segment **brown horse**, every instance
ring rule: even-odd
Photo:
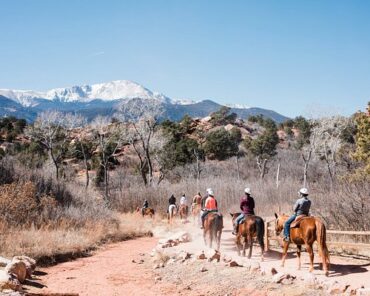
[[[249,216],[245,216],[245,221],[239,225],[238,230],[236,237],[236,244],[239,257],[241,249],[243,249],[243,256],[247,255],[246,254],[246,249],[249,244],[249,251],[248,258],[250,259],[252,255],[253,240],[256,236],[261,249],[261,259],[263,262],[264,258],[264,222],[262,218],[254,215]],[[241,213],[230,213],[232,219],[233,225],[235,220]]]
[[[301,220],[298,227],[290,229],[290,235],[291,241],[297,245],[298,269],[302,268],[301,267],[301,248],[304,244],[306,249],[309,254],[310,260],[310,266],[309,271],[312,272],[313,270],[314,254],[312,246],[315,241],[317,241],[319,248],[319,255],[321,256],[323,268],[325,275],[328,275],[329,273],[328,269],[330,264],[329,253],[326,243],[326,228],[322,221],[317,217],[308,217]],[[280,216],[275,213],[276,220],[275,227],[276,235],[280,234],[284,227],[285,222],[290,216],[284,215],[280,215]],[[282,263],[283,267],[285,262],[287,252],[290,242],[284,241],[283,248]]]
[[[147,208],[143,209],[139,207],[137,207],[136,210],[137,213],[141,213],[143,217],[145,216],[149,216],[150,218],[154,218],[153,217],[155,213],[154,209],[150,208]]]
[[[180,205],[179,209],[179,213],[181,220],[186,220],[188,215],[188,205],[187,205],[184,204]]]
[[[211,212],[206,215],[204,222],[204,225],[203,236],[205,244],[207,245],[207,234],[208,236],[208,244],[211,249],[213,247],[212,246],[214,239],[217,243],[217,250],[221,249],[220,248],[220,245],[221,237],[223,226],[223,216],[220,214],[216,212]]]
[[[197,196],[194,196],[191,210],[194,222],[199,219],[199,217],[201,210],[201,203],[202,197],[199,195],[195,195]]]

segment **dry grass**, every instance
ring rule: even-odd
[[[67,223],[63,223],[57,227],[53,225],[49,229],[46,224],[43,228],[30,227],[7,229],[2,228],[2,235],[0,238],[0,243],[1,255],[7,257],[23,254],[34,258],[45,264],[51,263],[54,261],[62,261],[81,256],[87,252],[96,248],[103,243],[119,241],[151,234],[151,222],[137,215],[131,214],[124,214],[116,217],[110,221],[105,223],[101,221],[94,222],[90,221],[85,223],[84,227],[68,227]]]

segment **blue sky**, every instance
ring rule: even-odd
[[[323,1],[319,0],[301,1],[248,1],[162,0],[156,1],[62,0],[0,0],[0,88],[44,90],[52,88],[122,79],[133,80],[152,90],[161,92],[172,98],[211,99],[223,103],[237,103],[272,109],[290,117],[318,110],[332,110],[348,115],[365,108],[370,98],[370,1]]]

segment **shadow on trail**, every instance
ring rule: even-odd
[[[331,262],[330,267],[330,277],[338,277],[343,276],[349,274],[360,273],[364,273],[369,271],[366,267],[370,267],[370,263],[362,264],[363,265],[343,264],[332,264]]]

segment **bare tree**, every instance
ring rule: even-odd
[[[132,99],[121,105],[115,116],[126,122],[130,122],[129,137],[129,141],[137,155],[139,160],[139,169],[145,185],[151,185],[153,181],[153,162],[151,152],[151,145],[154,134],[156,132],[159,121],[159,118],[163,112],[163,107],[160,101],[152,100]]]
[[[66,123],[66,119],[64,114],[60,112],[56,111],[52,111],[48,110],[40,113],[37,118],[33,125],[28,126],[25,132],[31,139],[40,143],[47,151],[50,159],[54,165],[55,169],[56,178],[59,179],[59,173],[61,160],[64,152],[65,146],[67,139],[64,128]]]
[[[110,124],[110,121],[108,117],[98,116],[92,121],[91,125],[95,133],[96,141],[97,139],[98,151],[97,151],[100,155],[100,166],[103,170],[104,178],[104,197],[108,200],[109,194],[109,162],[116,152],[121,142],[122,137],[121,137],[116,125],[114,124]]]
[[[337,158],[337,154],[343,142],[341,137],[343,130],[347,127],[349,123],[349,119],[345,117],[341,116],[333,116],[316,120],[314,126],[313,124],[311,139],[314,138],[313,151],[317,157],[325,162],[328,172],[330,178],[331,186],[332,186],[335,178],[336,172]]]
[[[81,131],[77,134],[76,141],[77,139],[76,147],[76,151],[82,154],[84,162],[85,174],[85,188],[88,188],[90,180],[89,172],[89,168],[88,161],[90,157],[90,154],[83,140],[82,135],[82,131]],[[66,127],[68,128],[68,133],[72,133],[74,129],[79,128],[85,127],[87,125],[87,121],[86,118],[79,114],[68,113],[65,116]]]

